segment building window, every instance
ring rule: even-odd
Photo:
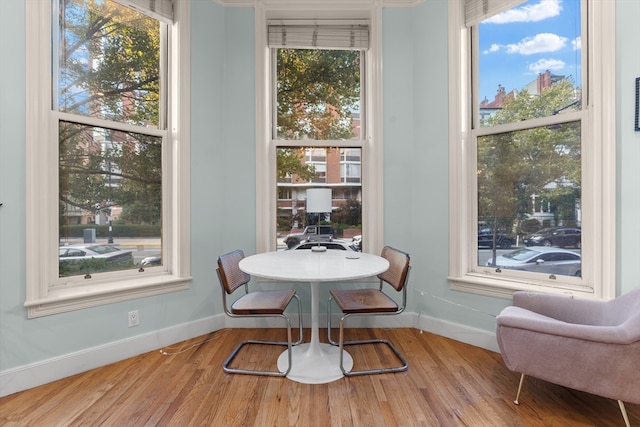
[[[341,156],[340,161],[341,182],[346,183],[361,183],[361,149],[355,149],[345,148],[341,149],[340,156]]]
[[[533,289],[589,295],[604,299],[614,294],[609,269],[614,261],[611,254],[602,257],[602,235],[608,233],[616,234],[612,223],[607,223],[612,208],[603,208],[598,201],[609,197],[595,177],[604,176],[606,185],[614,185],[613,165],[608,162],[614,151],[613,144],[602,141],[615,140],[610,116],[594,114],[594,105],[612,101],[601,94],[607,88],[616,91],[604,78],[611,70],[594,60],[606,55],[614,40],[610,37],[596,42],[588,32],[606,31],[612,11],[610,6],[588,0],[531,0],[527,1],[497,0],[486,3],[476,0],[466,0],[464,11],[456,5],[450,5],[451,15],[460,31],[451,31],[455,48],[451,61],[460,72],[463,84],[451,82],[450,91],[456,113],[452,118],[452,170],[464,170],[462,176],[452,176],[451,204],[456,213],[453,221],[450,274],[454,289],[505,295],[516,289]],[[456,53],[466,52],[467,61],[452,59]],[[606,239],[608,251],[614,249],[612,239]]]
[[[175,113],[184,104],[185,96],[177,97],[188,66],[177,62],[178,53],[187,46],[186,19],[177,20],[174,16],[188,16],[187,5],[173,6],[170,0],[157,1],[151,6],[145,1],[133,1],[134,9],[110,0],[99,2],[55,0],[48,2],[30,2],[27,7],[28,51],[28,99],[33,108],[27,118],[27,144],[33,156],[28,161],[28,212],[37,211],[29,216],[27,302],[30,317],[43,315],[186,288],[188,284],[188,263],[174,259],[172,254],[188,242],[188,228],[177,227],[176,219],[187,215],[173,207],[188,196],[177,190],[186,186],[186,170],[179,157],[188,158],[188,142]],[[181,156],[176,156],[169,147],[175,143]],[[48,123],[44,128],[35,123]],[[172,135],[170,127],[179,131]]]
[[[367,181],[362,178],[362,170],[367,164],[367,159],[362,159],[363,148],[369,144],[366,127],[368,112],[365,106],[365,95],[371,85],[367,80],[367,64],[370,53],[368,21],[317,22],[271,20],[266,22],[268,29],[269,65],[271,80],[268,87],[272,88],[270,104],[269,150],[275,151],[275,156],[269,155],[264,158],[276,158],[276,176],[268,179],[277,182],[278,192],[272,193],[276,200],[277,211],[276,229],[268,232],[277,249],[284,248],[280,238],[295,229],[314,224],[319,220],[332,222],[340,238],[344,229],[358,230],[358,234],[366,234],[362,207]],[[306,189],[319,187],[330,188],[332,192],[332,211],[321,216],[306,214]],[[291,189],[291,197],[287,199],[281,197],[283,188]],[[344,194],[360,196],[344,200]],[[274,244],[270,243],[263,248],[274,250]],[[376,248],[375,238],[370,247]],[[378,202],[372,199],[372,207]],[[371,223],[372,229],[379,227]]]

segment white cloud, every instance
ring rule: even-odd
[[[530,55],[538,53],[553,52],[563,48],[566,44],[567,38],[550,33],[541,33],[531,37],[523,38],[519,43],[509,44],[506,47],[507,53],[512,54]]]
[[[489,49],[486,50],[482,53],[486,54],[496,52],[500,50],[501,48],[501,46],[495,43],[491,45]]]
[[[566,65],[564,61],[555,59],[541,59],[536,62],[529,65],[529,70],[530,70],[537,74],[543,72],[547,70],[553,71],[557,71],[563,69]]]
[[[571,42],[573,47],[573,50],[580,50],[581,48],[581,37],[579,36]]]
[[[508,10],[492,17],[483,22],[490,23],[501,24],[519,22],[536,22],[556,16],[560,15],[561,5],[561,0],[540,0],[540,2],[536,4]]]

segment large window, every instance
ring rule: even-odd
[[[603,283],[602,278],[611,279],[613,241],[609,234],[614,234],[610,206],[603,208],[601,202],[609,197],[603,184],[613,185],[614,178],[611,160],[613,146],[608,140],[613,129],[600,106],[611,100],[602,95],[608,82],[603,79],[610,70],[597,61],[606,54],[606,43],[612,43],[611,38],[596,41],[594,35],[605,31],[611,11],[598,2],[579,0],[494,0],[487,2],[467,0],[463,11],[455,6],[450,9],[461,31],[452,33],[458,44],[456,51],[469,59],[451,61],[460,71],[462,83],[451,83],[451,97],[458,119],[452,120],[452,170],[464,169],[462,176],[452,176],[452,207],[457,213],[453,223],[451,276],[454,288],[500,294],[516,289],[539,289],[606,297],[612,295],[613,288]]]
[[[368,62],[376,56],[370,42],[370,20],[265,20],[268,36],[265,42],[269,52],[265,66],[270,71],[268,112],[269,120],[264,128],[268,141],[258,141],[258,158],[267,161],[275,159],[275,168],[259,163],[258,204],[274,207],[267,209],[267,218],[258,218],[258,250],[285,249],[294,236],[303,235],[305,227],[319,223],[333,226],[333,237],[350,242],[354,236],[372,233],[375,237],[365,240],[369,245],[365,249],[376,252],[381,242],[380,219],[366,213],[368,209],[378,209],[381,198],[368,196],[380,182],[380,174],[370,181],[367,168],[372,167],[381,150],[374,136],[378,134],[375,127],[368,126],[368,118],[380,110],[371,107],[366,95],[377,78],[370,79]],[[306,191],[312,188],[327,188],[331,190],[331,211],[320,215],[306,211]],[[270,190],[266,197],[272,197],[271,201],[261,198],[260,187],[263,182],[273,183],[277,191]],[[260,156],[260,147],[266,147],[265,156]]]
[[[148,2],[133,2],[135,9],[111,0],[97,1],[52,0],[28,5],[29,61],[35,66],[30,68],[28,97],[33,109],[28,116],[28,143],[30,150],[28,210],[39,212],[29,217],[27,304],[30,317],[184,288],[186,283],[187,264],[174,258],[174,252],[189,239],[183,228],[177,227],[176,219],[185,215],[172,207],[181,196],[176,188],[186,184],[179,157],[188,154],[188,142],[175,114],[182,99],[176,96],[185,69],[177,66],[178,53],[185,47],[180,45],[180,28],[175,17],[186,9],[184,5],[175,11],[170,0],[156,2],[149,9]],[[179,147],[179,155],[170,148],[173,142]],[[179,131],[172,135],[170,127]]]
[[[343,229],[362,229],[362,217],[348,218],[350,223],[344,223],[343,211],[348,208],[347,201],[336,199],[337,193],[342,192],[346,187],[359,189],[361,181],[347,184],[341,180],[341,164],[345,150],[354,150],[340,147],[346,141],[355,141],[358,146],[362,145],[359,127],[361,112],[362,65],[365,57],[364,52],[355,46],[351,49],[301,49],[278,47],[291,44],[291,33],[300,34],[300,44],[305,44],[301,35],[307,30],[310,43],[315,35],[322,37],[323,32],[311,26],[273,26],[269,28],[275,67],[275,114],[274,139],[279,143],[288,143],[277,148],[277,173],[279,187],[290,186],[297,195],[291,200],[278,200],[277,247],[284,247],[283,234],[297,233],[302,229],[317,222],[334,224],[338,230],[335,237],[348,239],[356,233],[344,235]],[[306,190],[310,188],[330,188],[333,194],[331,211],[319,216],[306,211]],[[354,25],[342,27],[324,27],[325,32],[335,34],[336,39],[359,36],[364,41],[357,44],[366,44],[366,25]],[[356,198],[349,203],[362,202]],[[319,143],[325,144],[320,147],[314,145]]]

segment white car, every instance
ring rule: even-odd
[[[333,250],[340,250],[357,252],[358,248],[351,243],[346,242],[339,240],[332,240],[334,241],[307,242],[303,242],[289,249],[292,250],[309,250],[315,246],[322,246],[328,249]]]
[[[496,257],[495,266],[492,258],[486,262],[486,266],[550,274],[555,274],[571,276],[581,276],[581,254],[560,248],[537,246],[532,247],[520,248],[502,255]]]
[[[59,246],[59,262],[74,261],[78,261],[90,259],[104,259],[108,262],[124,262],[129,261],[133,262],[132,250],[122,250],[116,246],[111,245],[93,244],[87,245],[79,245]]]

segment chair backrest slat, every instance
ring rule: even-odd
[[[381,256],[386,259],[390,263],[388,270],[378,275],[378,278],[389,284],[398,291],[401,291],[405,285],[409,270],[410,258],[409,254],[396,249],[389,246],[385,246],[382,251]]]
[[[244,254],[242,250],[236,250],[220,256],[219,256],[217,261],[220,280],[225,292],[229,294],[233,293],[237,288],[246,284],[250,281],[251,276],[239,269],[239,262],[244,258]]]

